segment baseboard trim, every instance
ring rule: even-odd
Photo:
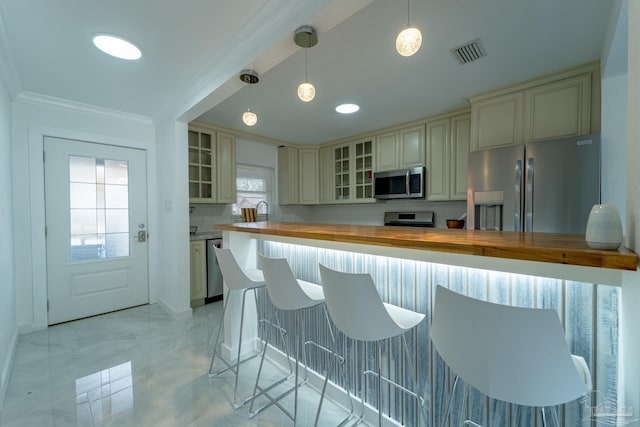
[[[168,313],[169,313],[174,320],[181,320],[192,317],[192,310],[190,306],[187,310],[180,311],[176,311],[170,306],[160,299],[157,299],[156,303],[161,307]]]
[[[18,334],[18,330],[16,329],[12,338],[9,348],[8,356],[4,365],[1,372],[0,379],[0,414],[4,406],[4,400],[8,386],[16,350],[17,348]]]

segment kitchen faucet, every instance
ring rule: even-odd
[[[262,200],[263,201],[259,201],[256,205],[256,216],[260,215],[259,214],[259,208],[261,204],[264,204],[265,208],[265,221],[268,221],[268,205],[266,201]],[[257,221],[257,218],[256,219]]]

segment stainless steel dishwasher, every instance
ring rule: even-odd
[[[210,239],[206,241],[207,267],[207,296],[205,299],[205,303],[210,303],[216,301],[222,300],[223,296],[223,280],[222,276],[215,253],[214,247],[221,248],[222,246],[222,239]]]

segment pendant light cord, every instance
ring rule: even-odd
[[[305,55],[305,82],[308,82],[308,61],[307,52],[307,48],[304,49]]]
[[[410,0],[408,0],[407,15],[407,25],[409,28],[410,24]]]

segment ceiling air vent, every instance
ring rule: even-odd
[[[455,48],[451,49],[452,54],[453,54],[461,65],[468,63],[473,62],[487,55],[482,45],[480,39],[478,38]]]

